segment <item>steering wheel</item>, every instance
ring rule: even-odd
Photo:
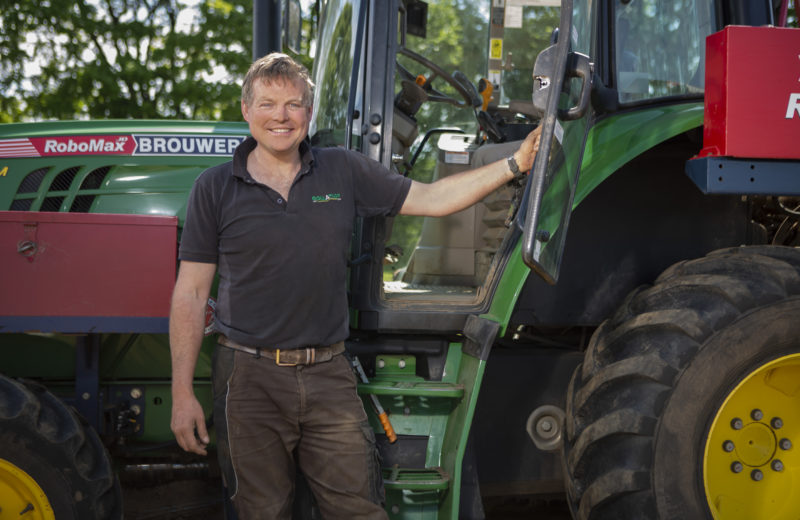
[[[425,80],[426,89],[429,101],[448,103],[460,108],[470,108],[474,106],[474,98],[468,87],[464,85],[451,75],[437,65],[426,58],[403,47],[400,47],[398,52],[428,69],[432,73]],[[460,100],[432,88],[431,83],[439,77],[454,88],[461,96],[464,100]],[[417,76],[413,74],[406,69],[396,60],[396,66],[403,79],[414,82]]]

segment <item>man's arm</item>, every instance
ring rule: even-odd
[[[170,344],[172,363],[172,411],[171,428],[180,446],[185,450],[206,456],[205,447],[209,441],[203,410],[193,391],[193,383],[194,373],[204,333],[206,307],[217,264],[182,261],[172,299],[169,324]],[[199,439],[195,435],[195,428]]]
[[[406,215],[443,216],[451,214],[466,208],[481,200],[498,188],[514,178],[506,159],[502,160],[471,170],[447,177],[430,184],[413,181],[400,213]],[[537,127],[526,138],[513,155],[521,172],[526,172],[531,169],[535,157],[538,150],[541,127]]]

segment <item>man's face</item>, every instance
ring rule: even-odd
[[[296,154],[300,144],[307,137],[312,110],[311,106],[305,106],[303,102],[304,86],[301,80],[291,81],[280,78],[269,83],[258,80],[254,82],[252,100],[249,106],[242,100],[242,115],[249,124],[251,134],[261,147],[276,158],[291,158]]]

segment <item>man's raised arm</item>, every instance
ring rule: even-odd
[[[413,181],[410,190],[399,213],[405,215],[442,216],[451,214],[471,206],[514,178],[514,174],[510,168],[506,158],[487,165],[440,179],[430,184]],[[513,155],[520,172],[530,171],[539,146],[541,127],[537,127],[526,138]]]

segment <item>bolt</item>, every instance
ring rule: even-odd
[[[404,407],[404,408],[403,412],[405,416],[410,416],[411,412],[411,411],[410,407]]]
[[[764,415],[762,411],[759,409],[753,409],[751,412],[751,418],[756,421],[760,421],[762,420]]]
[[[779,442],[779,445],[782,450],[788,450],[792,448],[792,444],[790,440],[786,438],[782,438]]]
[[[139,388],[132,388],[130,392],[130,397],[133,399],[137,399],[141,398],[142,394],[142,390]]]
[[[760,470],[756,469],[754,469],[751,473],[751,478],[755,481],[761,481],[763,478],[763,474]]]
[[[729,440],[726,440],[723,444],[723,450],[726,452],[731,452],[733,451],[735,447],[733,442]]]
[[[548,418],[542,420],[540,426],[541,430],[545,432],[549,432],[553,429],[553,425],[550,419]]]
[[[400,507],[397,505],[393,505],[391,508],[392,513],[396,515],[397,513],[398,515],[400,511]]]
[[[138,405],[134,405],[129,409],[136,415],[140,415],[141,413],[141,407]]]
[[[743,428],[743,421],[739,418],[734,418],[731,422],[731,427],[735,430],[739,430]]]
[[[82,395],[82,399],[85,400],[89,400],[91,396],[90,393],[86,392],[85,391]]]
[[[783,423],[782,419],[778,417],[774,417],[771,421],[771,425],[773,429],[779,429],[783,427]]]
[[[383,368],[385,367],[385,360],[383,359],[379,359],[377,362],[377,367],[382,369]]]
[[[402,359],[398,362],[398,366],[400,369],[404,369],[406,366],[406,361],[403,359]]]
[[[774,471],[779,472],[783,471],[784,467],[784,466],[781,460],[777,459],[776,459],[772,461],[771,466],[771,467]]]
[[[731,465],[731,470],[735,473],[739,473],[743,471],[743,467],[742,463],[738,461],[734,461]]]

